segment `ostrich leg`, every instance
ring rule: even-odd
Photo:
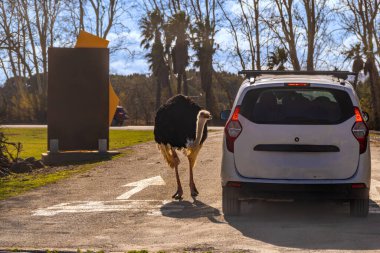
[[[178,165],[176,165],[175,168],[176,177],[177,185],[177,191],[172,197],[172,198],[180,200],[181,199],[182,199],[183,192],[179,176],[178,169]]]
[[[198,196],[199,193],[195,185],[193,177],[193,170],[194,164],[195,163],[191,164],[193,162],[189,161],[190,165],[190,184],[191,196],[195,197]]]
[[[195,197],[198,196],[199,193],[195,185],[194,179],[193,176],[193,168],[194,168],[197,156],[201,147],[200,145],[198,148],[194,149],[188,157],[189,163],[190,181],[189,179],[190,183],[191,196]]]
[[[181,184],[178,170],[179,160],[178,156],[175,150],[173,149],[171,149],[171,152],[173,157],[173,161],[176,161],[174,166],[175,168],[176,177],[177,185],[177,189],[176,193],[171,197],[178,200],[182,199],[183,191]]]

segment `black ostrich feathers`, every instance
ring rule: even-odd
[[[195,140],[196,136],[197,115],[202,108],[188,97],[181,95],[176,95],[170,99],[158,109],[155,119],[154,131],[155,141],[160,144],[169,144],[175,148],[186,148],[186,144],[189,140],[191,141]],[[207,136],[207,123],[205,124],[201,141],[201,145],[206,140]]]

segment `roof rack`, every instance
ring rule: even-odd
[[[262,70],[243,70],[238,72],[238,74],[244,74],[248,78],[252,77],[255,78],[258,76],[267,74],[268,75],[328,75],[336,77],[340,79],[344,79],[345,80],[350,75],[357,75],[357,73],[346,71],[282,71]]]

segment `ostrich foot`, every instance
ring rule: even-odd
[[[195,185],[194,183],[194,185],[190,185],[191,192],[191,196],[195,197],[199,195],[199,193]]]
[[[171,197],[177,200],[181,200],[182,198],[183,193],[182,189],[178,189],[177,192]]]

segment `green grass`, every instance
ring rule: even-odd
[[[98,165],[105,162],[97,162],[78,166],[74,168],[69,169],[65,169],[50,173],[32,173],[14,174],[0,179],[0,200],[2,200],[14,196],[16,196],[27,191],[49,184],[57,182],[59,180],[67,178],[73,175],[86,172]]]
[[[9,142],[21,142],[23,146],[23,149],[20,155],[21,158],[34,157],[40,159],[42,153],[47,152],[47,129],[37,128],[9,128],[7,129],[0,129],[0,131],[3,131],[7,138]],[[151,131],[118,130],[110,130],[110,150],[118,149],[153,140],[153,132]]]
[[[3,131],[5,135],[9,142],[18,142],[22,143],[23,147],[20,156],[21,158],[34,157],[40,159],[43,152],[46,152],[47,148],[47,129],[37,128],[24,128],[26,129],[18,128],[10,128],[8,129],[0,129],[0,131]]]
[[[110,130],[110,148],[111,150],[116,149],[118,149],[126,147],[145,142],[152,141],[154,138],[153,131],[149,131],[121,130]]]
[[[36,173],[14,174],[6,177],[0,178],[0,200],[5,199],[48,184],[57,182],[59,180],[64,179],[76,174],[83,173],[103,163],[104,162],[95,162],[77,166],[52,172]],[[36,128],[32,129],[22,129],[12,128],[10,129],[1,129],[5,134],[9,142],[21,142],[23,145],[23,150],[20,157],[24,158],[29,157],[35,157],[39,159],[41,157],[41,153],[46,152],[47,148],[46,139],[47,133],[47,129],[40,129]],[[110,149],[119,149],[131,146],[137,144],[153,140],[153,131],[147,131],[115,130],[110,130]]]

